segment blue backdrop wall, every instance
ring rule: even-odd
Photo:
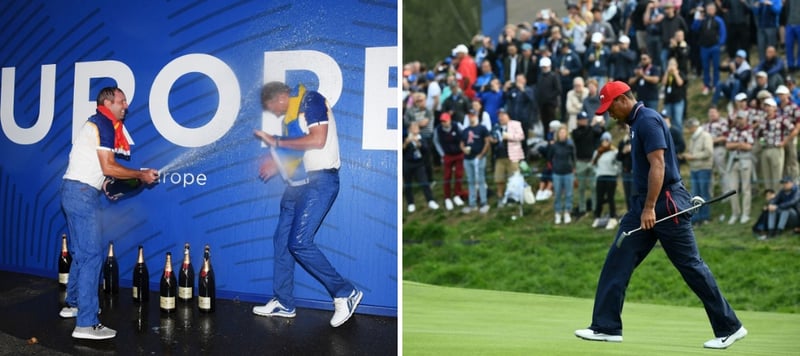
[[[161,183],[132,198],[104,205],[104,237],[114,241],[123,286],[130,286],[137,245],[143,245],[154,289],[163,266],[166,251],[181,257],[184,241],[192,244],[192,263],[199,267],[203,244],[211,245],[219,297],[264,302],[272,293],[272,239],[284,184],[277,178],[265,183],[256,178],[259,161],[267,152],[251,133],[254,128],[269,128],[260,108],[259,93],[264,82],[278,80],[320,91],[331,102],[337,122],[342,160],[340,193],[316,240],[338,270],[366,293],[359,312],[397,316],[397,285],[397,3],[392,1],[144,1],[140,2],[11,0],[0,3],[0,63],[2,67],[0,161],[0,269],[53,277],[55,283],[61,234],[67,231],[58,190],[66,167],[72,136],[94,110],[96,93],[104,86],[117,85],[126,93],[130,106],[126,123],[135,143],[131,160],[122,163],[132,168],[147,167],[163,169]],[[299,306],[332,309],[331,300],[321,285],[298,266],[295,290]]]

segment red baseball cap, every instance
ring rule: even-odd
[[[451,119],[451,115],[449,113],[445,112],[440,115],[440,120],[441,122],[450,121]]]
[[[631,90],[629,86],[625,83],[621,81],[612,81],[604,85],[600,92],[599,99],[600,97],[600,107],[596,110],[595,115],[603,115],[609,108],[611,104],[618,96],[623,94]]]

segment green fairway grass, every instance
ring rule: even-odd
[[[589,299],[498,291],[451,288],[404,281],[402,318],[403,330],[403,355],[673,355],[677,354],[736,355],[800,355],[800,314],[736,311],[749,332],[748,336],[726,350],[703,349],[703,343],[714,336],[703,308],[631,303],[626,303],[623,314],[624,330],[624,343],[607,343],[581,340],[574,336],[574,330],[587,327],[590,323],[593,301]]]

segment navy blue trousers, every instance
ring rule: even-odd
[[[614,242],[608,253],[599,279],[590,329],[612,335],[622,335],[622,324],[621,315],[626,289],[634,270],[646,257],[658,240],[671,262],[678,270],[686,283],[703,303],[716,338],[732,334],[741,327],[741,323],[720,291],[710,270],[700,256],[691,224],[691,212],[675,218],[655,225],[653,229],[637,232],[625,238],[619,249]],[[657,219],[691,207],[690,196],[681,183],[675,183],[659,195],[655,210]],[[641,211],[645,200],[645,195],[634,196],[632,210],[623,215],[615,241],[620,238],[622,232],[632,230],[640,226]]]

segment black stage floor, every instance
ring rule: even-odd
[[[177,312],[166,318],[158,308],[158,294],[151,290],[150,300],[141,307],[132,301],[130,289],[120,287],[120,294],[115,297],[100,296],[102,312],[100,319],[103,324],[118,331],[116,338],[102,341],[87,341],[70,338],[76,319],[63,319],[58,316],[65,294],[52,279],[5,271],[0,272],[0,355],[38,354],[43,355],[60,354],[185,355],[393,355],[398,353],[397,318],[356,314],[346,324],[334,329],[328,324],[333,312],[298,308],[296,319],[257,317],[250,312],[254,304],[229,300],[217,300],[215,313],[201,314],[194,305],[180,304]]]

